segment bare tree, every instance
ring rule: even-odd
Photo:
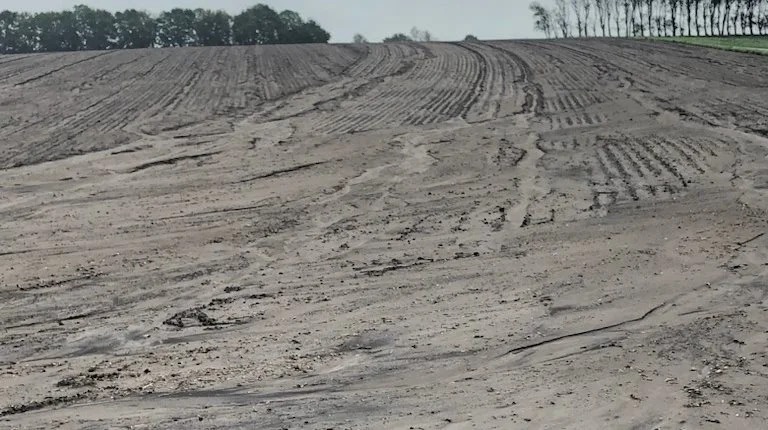
[[[421,37],[421,33],[419,29],[418,28],[414,26],[410,31],[410,38],[415,41],[419,41]]]
[[[643,36],[643,20],[642,9],[641,5],[643,0],[632,0],[632,27],[633,37],[637,37],[639,31],[640,36]],[[639,19],[636,20],[635,12],[637,12]]]
[[[435,41],[430,31],[425,30],[421,30],[414,26],[410,32],[412,41],[424,42],[428,42]]]
[[[755,19],[758,30],[758,34],[762,35],[765,34],[768,29],[768,1],[762,0],[764,1],[759,2],[757,6],[756,18]]]
[[[720,0],[708,0],[709,18],[710,36],[714,36],[716,33],[716,31],[721,31],[719,22],[720,24],[719,14],[721,2]]]
[[[693,0],[694,8],[694,17],[693,21],[696,27],[696,35],[699,36],[701,35],[701,26],[699,23],[699,11],[701,7],[701,0]]]
[[[606,23],[608,32],[608,37],[612,37],[611,24],[613,10],[613,6],[614,0],[603,0],[604,4],[605,18]]]
[[[654,0],[645,0],[645,2],[647,9],[648,36],[653,36],[652,27],[653,12]]]
[[[702,0],[702,11],[703,19],[702,24],[704,31],[704,36],[709,36],[714,34],[711,27],[712,20],[711,18],[713,11],[711,7],[713,0]]]
[[[738,21],[740,28],[739,34],[743,35],[747,35],[748,31],[748,11],[749,7],[748,4],[749,0],[738,0],[737,12],[738,16]]]
[[[729,18],[733,0],[724,0],[720,3],[722,3],[722,8],[720,12],[720,27],[721,25],[720,34],[722,35],[726,35],[730,34],[730,22],[731,22]]]
[[[582,9],[582,5],[586,0],[570,0],[571,5],[576,15],[576,23],[579,37],[583,37],[583,28],[582,26],[584,21],[583,21],[581,13]]]
[[[738,34],[738,27],[737,27],[739,20],[739,12],[741,4],[740,0],[732,0],[730,4],[731,8],[729,10],[729,22],[728,26],[729,30],[729,34]]]
[[[669,5],[670,13],[670,21],[672,33],[672,36],[677,36],[678,22],[678,14],[680,7],[680,0],[667,0]]]
[[[590,21],[590,11],[592,3],[590,2],[593,0],[583,0],[582,5],[583,3],[584,13],[584,37],[589,37],[588,30],[588,25]]]
[[[669,0],[659,0],[658,8],[654,9],[657,11],[654,17],[657,33],[658,36],[666,36],[667,34],[666,10],[669,5]]]
[[[720,7],[723,2],[720,0],[710,0],[710,25],[712,28],[711,35],[715,35],[715,30],[722,36],[722,28],[720,24],[721,20],[720,19],[721,11]]]
[[[684,3],[686,13],[686,17],[687,29],[688,36],[692,36],[691,20],[692,20],[693,15],[693,11],[692,9],[694,4],[694,0],[682,0]],[[683,32],[681,29],[681,34],[683,34]]]
[[[768,33],[768,0],[555,0],[555,8],[546,9],[536,0],[530,5],[536,19],[536,29],[543,32],[549,37],[574,37],[614,37],[613,31],[615,27],[617,37],[632,37],[691,36],[762,35]],[[570,13],[576,13],[575,23],[570,23]]]
[[[755,23],[755,18],[756,8],[758,4],[758,0],[745,0],[744,5],[745,12],[744,15],[745,23],[744,21],[743,28],[745,24],[749,31],[750,35],[755,35],[754,29]],[[742,31],[745,33],[747,31]]]
[[[361,34],[358,33],[354,35],[353,39],[353,43],[358,44],[363,44],[368,43],[368,40]]]
[[[741,34],[746,35],[749,30],[749,2],[752,0],[740,0],[739,9],[738,7],[739,20],[741,28]]]
[[[553,16],[554,24],[560,31],[563,38],[568,38],[570,35],[570,19],[569,10],[566,3],[566,0],[555,0],[555,7],[553,12]]]
[[[634,28],[634,5],[632,10],[632,14],[630,14],[630,4],[634,4],[634,2],[631,3],[630,0],[623,0],[623,3],[625,15],[625,37],[630,38],[630,20]]]
[[[621,14],[624,3],[624,0],[611,0],[611,7],[613,10],[612,12],[615,23],[616,29],[616,36],[621,38]]]
[[[546,37],[549,38],[551,37],[552,27],[552,19],[549,11],[545,8],[538,2],[535,1],[529,5],[529,8],[532,12],[535,19],[534,26],[536,30],[544,32]]]
[[[658,0],[656,7],[654,9],[653,20],[656,31],[657,36],[662,36],[667,34],[663,33],[666,31],[665,15],[664,13],[668,5],[668,0]]]
[[[605,17],[606,1],[608,0],[594,0],[595,3],[596,13],[602,32],[602,37],[606,37],[605,21]]]
[[[702,24],[703,32],[705,36],[712,36],[715,34],[713,28],[713,19],[714,8],[712,5],[715,0],[701,0],[702,4],[702,13],[703,17]]]
[[[728,13],[730,6],[731,0],[721,0],[718,5],[722,6],[718,9],[718,15],[719,35],[727,35],[727,30],[726,26],[728,22]]]

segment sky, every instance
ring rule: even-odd
[[[277,10],[290,9],[296,11],[306,19],[313,18],[332,34],[332,42],[351,42],[355,33],[363,34],[369,41],[376,42],[396,32],[408,34],[413,26],[430,31],[436,39],[446,41],[462,40],[469,33],[481,39],[509,39],[539,37],[533,30],[533,22],[528,7],[529,0],[476,0],[472,2],[465,0],[390,0],[386,1],[366,0],[144,0],[0,0],[0,9],[34,12],[70,9],[77,4],[114,11],[133,8],[156,13],[176,7],[193,8],[223,9],[231,14],[235,14],[257,3],[265,3]]]

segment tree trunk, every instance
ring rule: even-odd
[[[671,4],[671,16],[670,23],[672,30],[672,34],[673,36],[677,36],[677,21],[676,16],[677,12],[675,4]],[[663,20],[663,15],[662,18]]]
[[[616,25],[616,31],[617,37],[621,37],[620,26],[620,22],[621,18],[620,13],[620,9],[617,8],[615,11],[616,13],[615,17],[614,17]]]
[[[728,22],[728,17],[727,8],[725,8],[721,11],[720,22],[720,35],[725,35],[727,30],[726,26]]]
[[[719,17],[720,35],[724,36],[728,34],[728,16],[725,9],[721,9]]]
[[[691,27],[691,15],[692,9],[691,11],[690,3],[687,3],[686,8],[687,6],[687,13],[686,17],[687,21],[687,27],[688,37],[692,36]],[[691,0],[687,0],[685,1],[689,1]]]
[[[715,36],[716,32],[716,30],[719,26],[717,24],[719,21],[718,16],[718,11],[717,7],[713,7],[710,11],[710,23],[711,27],[710,32],[710,36]]]
[[[612,37],[611,32],[611,11],[610,13],[611,8],[611,4],[609,3],[605,6],[607,7],[606,12],[606,17],[608,32],[608,38]]]
[[[700,30],[699,19],[699,6],[700,6],[698,1],[697,1],[693,3],[695,7],[694,14],[694,21],[696,25],[696,30],[697,36],[701,36]]]
[[[715,34],[716,29],[719,30],[719,8],[715,7],[711,10],[710,14],[711,34],[713,37]]]
[[[630,20],[629,7],[628,3],[625,3],[625,35],[628,39],[630,36]]]
[[[723,34],[723,10],[718,7],[715,11],[714,18],[715,16],[715,29],[717,30],[717,34],[720,36],[724,35]]]
[[[649,37],[653,37],[652,26],[652,21],[653,17],[652,10],[652,0],[648,0],[647,20],[648,24],[648,33]]]
[[[745,36],[748,34],[748,20],[746,8],[739,13],[740,18],[741,34]]]

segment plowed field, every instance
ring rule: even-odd
[[[768,57],[666,43],[607,40],[157,49],[0,57],[0,428],[389,428],[410,429],[511,428],[756,429],[768,424]]]

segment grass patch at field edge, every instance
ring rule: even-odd
[[[686,36],[684,37],[663,37],[653,38],[656,40],[696,45],[741,52],[753,53],[757,54],[768,55],[768,36],[725,36],[721,37],[715,36],[691,37]]]

